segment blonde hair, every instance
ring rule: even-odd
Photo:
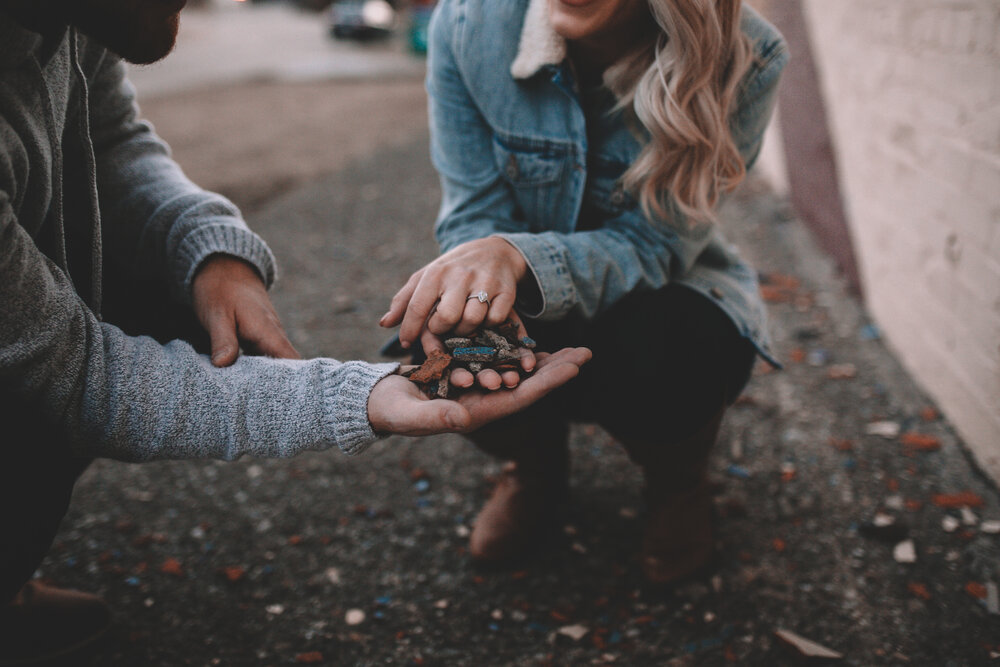
[[[646,216],[669,220],[671,203],[693,223],[712,221],[719,195],[734,188],[745,177],[746,169],[730,131],[729,122],[738,87],[751,62],[751,47],[740,27],[741,0],[648,0],[649,10],[658,28],[651,42],[639,47],[607,70],[603,82],[618,96],[618,109],[630,109],[648,135],[648,143],[623,176],[623,186],[636,194]]]

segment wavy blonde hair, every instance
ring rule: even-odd
[[[752,60],[750,42],[740,29],[741,0],[648,0],[649,10],[658,28],[650,41],[630,53],[606,71],[603,82],[618,96],[618,109],[630,109],[648,135],[648,143],[623,177],[623,186],[637,195],[645,215],[668,220],[672,202],[692,222],[712,222],[719,195],[734,188],[745,177],[746,169],[730,131],[729,121],[738,87]]]

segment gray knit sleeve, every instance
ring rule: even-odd
[[[155,133],[151,125],[139,118],[134,89],[126,78],[124,65],[104,49],[84,48],[84,66],[88,69],[92,130],[106,254],[138,277],[159,279],[169,286],[173,297],[181,303],[189,303],[191,282],[199,265],[212,254],[223,253],[243,259],[253,265],[269,288],[275,277],[275,260],[263,240],[248,228],[236,206],[226,198],[203,190],[189,180],[171,157],[168,146]]]

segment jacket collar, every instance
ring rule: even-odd
[[[516,79],[527,79],[535,75],[544,66],[562,64],[567,52],[565,39],[556,33],[549,22],[548,0],[530,0],[526,13],[520,37],[518,52],[510,68],[512,76]]]

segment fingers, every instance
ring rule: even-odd
[[[420,335],[420,342],[425,354],[429,354],[435,350],[444,352],[446,349],[444,344],[440,338],[425,328]]]
[[[498,390],[503,384],[501,377],[495,370],[489,369],[484,369],[476,375],[476,379],[480,386],[490,391]]]
[[[471,415],[465,407],[454,401],[438,400],[429,400],[420,393],[416,385],[397,375],[390,375],[377,383],[368,398],[368,418],[375,432],[415,436],[466,430],[471,425]]]
[[[537,362],[535,353],[531,350],[527,348],[520,348],[521,355],[520,360],[522,368],[527,372],[531,372],[535,367]],[[509,318],[517,325],[518,329],[517,335],[520,340],[529,336],[522,320],[516,311],[512,310],[509,313]]]
[[[237,322],[238,335],[254,348],[257,353],[274,358],[299,359],[300,355],[288,339],[276,315],[272,313],[264,313],[253,318],[247,326],[240,321]]]
[[[237,334],[235,314],[230,311],[223,309],[216,309],[207,315],[204,325],[209,334],[211,346],[211,363],[217,367],[225,367],[233,364],[238,356],[239,346]]]
[[[441,296],[436,309],[427,322],[427,328],[437,335],[442,335],[455,330],[458,323],[464,321],[466,312],[472,302],[467,302],[463,289],[451,289],[446,291]]]
[[[459,398],[460,402],[464,401],[472,417],[468,430],[473,430],[485,424],[523,409],[573,378],[579,373],[580,367],[590,359],[592,353],[586,348],[568,348],[551,355],[540,355],[536,373],[509,391],[480,394],[469,394]]]
[[[581,366],[591,359],[592,354],[589,348],[566,348],[551,355],[547,355],[539,361],[535,374],[508,393],[519,401],[526,401],[525,405],[530,404],[571,379],[578,374]]]
[[[410,298],[401,322],[399,333],[400,341],[404,348],[410,346],[417,339],[429,316],[432,312],[441,295],[434,279],[429,277],[425,271]]]
[[[475,383],[475,376],[469,371],[463,368],[455,368],[450,375],[450,382],[453,386],[461,388],[469,388]]]
[[[521,377],[519,373],[515,371],[506,371],[500,376],[505,388],[511,389],[517,386],[521,382]]]
[[[492,296],[492,300],[485,318],[485,321],[488,326],[496,326],[502,323],[509,318],[517,318],[516,314],[513,310],[517,294],[513,291],[501,291]],[[516,321],[520,324],[519,317]]]
[[[383,315],[379,322],[380,326],[388,328],[398,325],[402,320],[404,313],[423,272],[422,270],[411,275],[406,284],[396,293],[392,299],[389,310]]]

